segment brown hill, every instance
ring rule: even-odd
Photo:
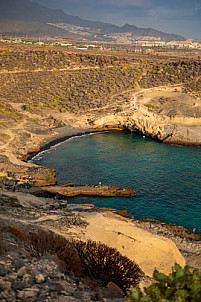
[[[36,21],[16,20],[2,19],[4,20],[0,20],[0,31],[2,34],[9,35],[19,35],[40,36],[53,36],[71,38],[76,37],[75,35],[71,34],[66,30],[63,30],[54,26]]]
[[[2,34],[10,33],[11,32],[15,34],[22,33],[31,34],[32,31],[35,36],[35,25],[37,28],[37,35],[57,35],[66,37],[68,34],[68,30],[61,30],[54,26],[49,27],[48,23],[56,24],[61,23],[68,24],[76,26],[83,27],[85,32],[90,32],[92,29],[95,36],[98,35],[101,40],[105,40],[105,34],[116,33],[121,33],[130,32],[134,35],[146,36],[159,37],[164,41],[169,41],[173,40],[182,41],[186,39],[181,36],[173,34],[168,34],[155,30],[151,28],[138,28],[135,26],[127,24],[121,27],[111,24],[102,22],[94,21],[89,21],[81,19],[78,17],[72,16],[65,13],[61,10],[55,10],[47,8],[36,3],[31,2],[28,0],[0,0],[0,19],[3,22],[0,29]],[[39,22],[40,24],[31,23],[27,23],[21,24],[20,31],[15,25],[11,31],[7,21],[2,20],[19,20],[29,22]],[[86,39],[86,34],[82,36]],[[42,26],[43,23],[47,26]],[[29,28],[29,33],[26,32]]]

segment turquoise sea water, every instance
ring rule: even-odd
[[[98,206],[105,206],[120,209],[124,209],[135,218],[151,218],[170,223],[175,223],[191,229],[195,227],[197,233],[201,233],[201,147],[192,147],[165,145],[153,140],[139,136],[136,134],[125,132],[116,133],[108,132],[73,138],[39,155],[34,161],[36,164],[54,166],[59,183],[73,182],[77,185],[82,184],[97,184],[100,180],[103,184],[123,186],[134,188],[136,192],[136,196],[131,198],[116,198],[80,197],[68,198],[68,202],[79,203],[92,203]]]

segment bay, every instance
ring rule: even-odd
[[[56,171],[56,175],[59,183],[73,182],[77,185],[84,184],[97,184],[101,181],[103,184],[134,188],[136,192],[136,196],[131,198],[80,197],[68,198],[68,202],[75,203],[92,203],[98,206],[104,206],[124,210],[124,209],[136,219],[143,218],[151,218],[170,223],[175,223],[183,226],[191,230],[195,227],[197,233],[201,233],[201,148],[199,147],[166,145],[151,139],[143,137],[133,133],[125,132],[101,132],[101,133],[74,138],[54,147],[50,150],[39,154],[34,160],[35,164],[52,166]]]

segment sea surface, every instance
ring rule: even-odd
[[[197,233],[201,233],[201,148],[197,147],[170,145],[163,144],[151,139],[127,132],[101,132],[101,133],[72,138],[65,142],[37,155],[33,162],[40,165],[46,165],[54,167],[56,171],[56,175],[59,183],[73,182],[77,185],[83,184],[98,184],[101,180],[102,184],[122,186],[135,189],[136,193],[135,197],[128,198],[114,197],[116,198],[100,197],[81,197],[67,198],[69,203],[92,203],[98,206],[104,206],[125,210],[135,218],[153,218],[168,223],[175,223],[183,226],[191,230],[195,227]]]

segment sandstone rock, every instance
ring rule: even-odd
[[[118,250],[123,255],[136,262],[145,274],[152,277],[154,269],[157,269],[164,274],[168,274],[171,272],[175,262],[179,264],[183,267],[186,263],[186,261],[177,248],[174,242],[167,238],[151,234],[150,233],[135,226],[135,224],[125,217],[121,217],[110,212],[100,213],[86,213],[82,212],[82,217],[88,223],[83,235],[82,229],[77,228],[75,236],[85,241],[89,240],[98,241]],[[70,227],[69,233],[73,230]]]
[[[36,275],[35,278],[36,283],[40,284],[41,283],[45,282],[45,276],[40,273]]]
[[[28,285],[26,286],[30,286],[34,284],[34,279],[32,275],[28,274],[24,274],[23,277],[23,281]]]
[[[0,279],[0,291],[9,291],[11,288],[11,282],[7,281],[4,281],[1,277]]]
[[[117,186],[110,186],[104,185],[100,184],[102,185],[90,185],[71,187],[64,187],[59,185],[52,187],[53,186],[46,187],[42,187],[42,189],[48,192],[55,194],[59,194],[65,196],[75,196],[79,195],[98,196],[103,196],[114,197],[116,196],[129,197],[137,195],[133,189],[119,187]]]
[[[118,287],[120,286],[118,286],[114,283],[110,281],[107,285],[106,287],[109,291],[109,292],[112,297],[121,298],[124,296],[124,292]]]
[[[13,274],[9,274],[9,280],[12,282],[16,280],[17,278],[17,273],[11,273]]]
[[[1,301],[6,301],[6,298],[8,293],[3,291],[0,291],[0,301],[3,300]]]
[[[123,113],[116,114],[109,112],[103,116],[97,114],[92,120],[94,127],[102,129],[107,128],[117,128],[117,124],[120,129],[127,129],[133,132],[133,131],[166,143],[188,145],[201,145],[201,121],[200,110],[201,106],[194,107],[194,99],[187,93],[175,92],[173,87],[170,86],[168,90],[167,87],[162,87],[158,88],[156,87],[142,90],[134,93],[130,101],[130,105]],[[164,96],[168,101],[160,101]],[[197,117],[195,117],[195,113],[197,110]],[[171,110],[173,106],[175,110]]]
[[[22,291],[19,291],[18,294],[18,298],[23,299],[32,298],[36,297],[39,291],[39,289],[37,288],[27,288]]]
[[[27,272],[27,267],[26,266],[22,266],[18,271],[17,273],[17,277],[22,278]]]
[[[71,296],[58,296],[57,301],[60,302],[77,302],[79,301],[75,298]]]
[[[51,167],[42,167],[25,163],[22,164],[20,161],[15,161],[20,164],[18,164],[14,163],[9,160],[7,156],[1,155],[0,156],[0,172],[6,172],[8,176],[9,177],[15,180],[18,180],[22,182],[29,182],[29,184],[33,185],[37,185],[41,186],[46,185],[52,185],[56,184],[57,180],[55,176],[55,170]]]
[[[15,302],[16,300],[16,296],[15,292],[11,291],[13,292],[9,292],[6,297],[6,301],[9,302]]]

